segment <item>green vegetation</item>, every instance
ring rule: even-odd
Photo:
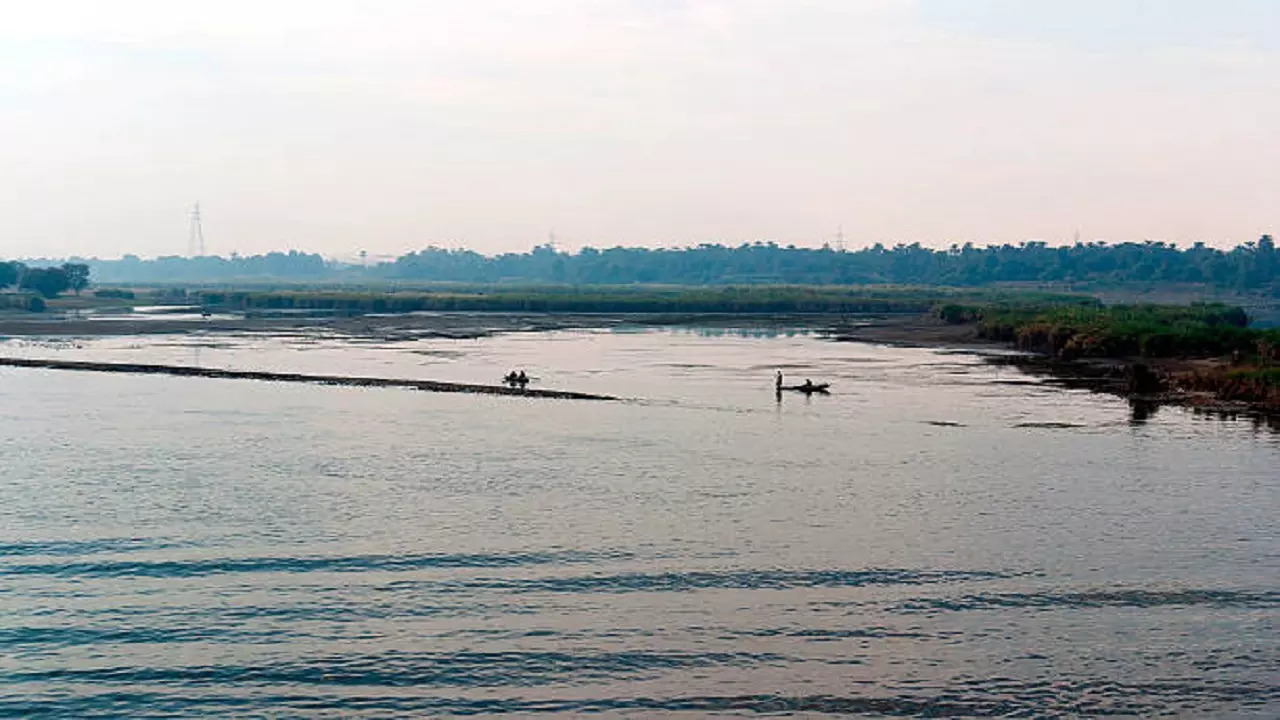
[[[1010,303],[994,303],[984,306],[945,306],[939,309],[939,316],[951,322],[976,321],[979,335],[983,338],[1014,343],[1020,348],[1065,358],[1138,356],[1147,358],[1206,357],[1233,354],[1263,354],[1280,342],[1280,330],[1261,330],[1248,327],[1248,317],[1242,309],[1219,304],[1197,304],[1189,306],[1135,305],[1131,306],[1063,305],[1046,306]]]
[[[939,318],[954,323],[975,323],[980,337],[1014,344],[1021,349],[1047,354],[1065,360],[1084,358],[1140,358],[1144,361],[1127,363],[1128,393],[1148,393],[1170,388],[1212,395],[1217,401],[1239,402],[1270,411],[1280,410],[1280,335],[1280,329],[1249,328],[1247,314],[1240,308],[1217,304],[1199,304],[1190,306],[1057,304],[1053,305],[999,302],[984,304],[941,304],[935,311]],[[1154,374],[1145,361],[1157,361],[1160,371]]]
[[[1261,383],[1280,387],[1280,367],[1271,367],[1267,368],[1260,368],[1240,369],[1232,370],[1227,373],[1228,378],[1239,381]]]
[[[0,295],[0,310],[15,310],[33,312],[43,312],[46,308],[46,304],[44,300],[37,295],[28,293],[6,293]]]
[[[2,289],[16,284],[21,276],[22,264],[14,262],[0,262],[0,289]]]
[[[66,273],[59,268],[52,267],[48,268],[30,268],[23,273],[19,288],[28,289],[36,292],[46,298],[54,298],[71,287],[70,280]]]
[[[1221,400],[1248,403],[1253,407],[1273,412],[1280,412],[1280,368],[1272,367],[1225,368],[1215,367],[1195,371],[1178,377],[1176,383],[1180,389],[1208,393]]]
[[[852,251],[757,242],[731,247],[715,243],[672,249],[626,248],[586,248],[572,254],[544,245],[527,252],[488,256],[467,250],[430,247],[369,266],[327,261],[319,255],[294,251],[252,256],[141,259],[130,255],[120,260],[88,260],[99,281],[119,283],[184,283],[273,279],[282,281],[368,284],[445,282],[594,285],[658,284],[687,285],[872,285],[885,284],[978,287],[1013,283],[1063,285],[1187,284],[1225,291],[1280,295],[1280,256],[1271,235],[1222,251],[1197,243],[1186,249],[1165,242],[1083,243],[1054,247],[1044,242],[979,246],[968,243],[935,250],[916,244],[880,245]]]
[[[205,306],[239,310],[312,310],[383,313],[425,311],[465,311],[623,313],[928,313],[940,304],[952,302],[996,302],[1022,296],[1042,304],[1097,302],[1082,296],[1041,293],[1002,293],[985,291],[900,287],[726,286],[700,287],[599,287],[544,286],[528,287],[457,286],[441,290],[385,292],[353,291],[235,291],[205,290],[187,294],[188,300]]]
[[[82,263],[65,263],[59,266],[43,267],[30,267],[18,262],[0,262],[0,289],[15,285],[24,290],[30,290],[46,298],[53,298],[68,290],[74,291],[77,295],[89,285],[90,267]]]
[[[96,298],[119,299],[125,299],[132,300],[136,298],[136,293],[131,290],[112,288],[96,290],[93,294]]]
[[[80,263],[66,263],[55,269],[61,271],[65,278],[67,289],[72,290],[77,296],[89,286],[90,270],[88,265]]]

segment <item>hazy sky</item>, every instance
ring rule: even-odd
[[[526,250],[554,233],[562,246],[629,244],[672,245],[769,239],[810,245],[833,239],[842,224],[849,245],[916,240],[932,245],[1045,238],[1204,240],[1228,245],[1280,228],[1280,0],[392,0],[44,1],[7,4],[0,28],[0,256],[184,254],[189,205],[201,201],[208,250],[220,254],[292,247],[334,255],[395,254],[432,243],[488,251]]]

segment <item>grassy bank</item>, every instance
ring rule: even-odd
[[[1189,356],[1201,357],[1254,352],[1260,340],[1280,335],[1277,331],[1266,331],[1249,328],[1247,315],[1240,308],[1214,304],[1181,306],[1137,305],[1106,306],[1062,306],[1042,307],[1023,305],[995,304],[972,312],[978,324],[978,332],[983,338],[1014,343],[1019,348],[1058,356],[1063,358],[1136,356],[1150,358]]]
[[[1068,360],[1091,358],[1129,359],[1131,392],[1166,389],[1211,395],[1219,401],[1244,402],[1270,410],[1280,410],[1280,370],[1274,366],[1280,361],[1280,329],[1250,328],[1248,316],[1240,308],[1217,304],[1181,306],[1140,305],[1103,307],[1079,305],[1040,306],[1023,304],[994,303],[986,305],[953,305],[939,307],[939,316],[950,322],[974,322],[981,338],[1015,344],[1017,348]],[[1145,366],[1147,360],[1158,370],[1154,374]]]
[[[319,310],[358,313],[396,313],[422,311],[480,311],[602,313],[808,313],[831,314],[875,313],[929,313],[941,304],[1011,302],[1013,298],[1047,305],[1093,302],[1087,297],[1041,293],[1009,293],[887,286],[866,287],[776,286],[688,287],[676,286],[574,287],[565,286],[507,287],[462,286],[432,290],[382,292],[309,290],[269,291],[199,290],[186,293],[189,301],[211,308],[246,311],[261,310]]]
[[[1251,366],[1239,367],[1219,365],[1176,374],[1171,380],[1171,385],[1180,390],[1208,394],[1221,401],[1245,403],[1273,413],[1280,412],[1280,368]]]

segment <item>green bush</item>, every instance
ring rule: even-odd
[[[132,290],[114,289],[98,289],[93,293],[95,297],[103,298],[126,299],[135,299],[135,294]]]
[[[1189,306],[1136,305],[1107,307],[1078,305],[1036,306],[992,305],[982,310],[979,325],[980,336],[995,340],[1013,341],[1023,348],[1072,357],[1138,355],[1149,358],[1222,355],[1236,352],[1249,353],[1267,332],[1248,328],[1248,318],[1242,309],[1218,304],[1198,304]]]

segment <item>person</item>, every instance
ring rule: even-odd
[[[511,384],[516,384],[518,381],[517,371],[513,370],[504,376],[504,382]]]
[[[812,388],[813,386],[811,379],[806,378],[804,382],[802,387],[806,389]]]
[[[516,379],[516,382],[521,385],[524,385],[528,383],[528,378],[524,370],[520,370],[518,375]]]
[[[775,387],[776,391],[781,391],[783,386],[783,375],[781,371],[777,371],[775,375]]]

